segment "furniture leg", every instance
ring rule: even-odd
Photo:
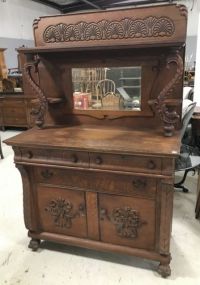
[[[182,185],[185,181],[188,173],[189,171],[193,171],[193,172],[196,170],[192,169],[187,169],[186,171],[185,169],[184,175],[180,182],[174,184],[175,189],[176,188],[183,189],[181,190],[185,193],[189,192],[189,189]]]
[[[158,267],[158,273],[164,278],[165,278],[171,275],[171,269],[169,265],[169,261],[168,263],[162,262],[161,261]]]
[[[40,239],[38,239],[32,238],[28,246],[30,248],[34,251],[37,251],[39,247],[40,243]]]
[[[2,160],[4,158],[1,144],[1,137],[0,140],[0,154]]]

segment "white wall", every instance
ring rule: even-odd
[[[187,36],[195,36],[197,35],[198,23],[198,16],[200,9],[200,5],[199,0],[182,0],[180,1],[175,1],[179,4],[184,4],[188,9],[188,21],[187,32]]]
[[[5,57],[7,68],[14,68],[18,66],[17,53],[15,49],[23,45],[27,47],[34,46],[33,35],[33,27],[32,29],[33,20],[41,16],[57,14],[61,13],[57,10],[41,4],[37,3],[30,0],[3,0],[7,2],[3,2],[0,0],[0,48],[7,48],[5,53]]]
[[[56,14],[60,12],[55,9],[49,7],[29,0],[6,0],[6,2],[0,2],[0,38],[13,38],[18,39],[33,40],[33,35],[32,24],[34,19],[40,16]]]

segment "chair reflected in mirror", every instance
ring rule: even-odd
[[[111,109],[117,110],[119,109],[120,101],[120,96],[116,94],[116,88],[115,83],[113,80],[107,79],[103,79],[105,80],[100,80],[97,84],[96,89],[97,99],[97,103],[99,107],[100,108],[107,109]]]

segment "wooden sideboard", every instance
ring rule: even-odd
[[[23,185],[25,225],[31,238],[29,247],[36,251],[41,240],[45,240],[99,250],[128,254],[159,261],[158,271],[163,277],[170,276],[170,243],[173,203],[174,162],[179,153],[181,141],[180,137],[184,55],[186,31],[187,13],[185,6],[164,5],[133,9],[97,12],[78,15],[62,15],[51,17],[42,17],[34,22],[35,49],[19,49],[20,58],[23,63],[23,84],[25,94],[35,94],[38,99],[38,105],[32,112],[35,116],[35,127],[6,141],[7,145],[12,145],[15,153],[15,163],[22,175]],[[137,89],[137,106],[134,105],[135,95],[130,93],[124,97],[115,90],[99,95],[98,87],[91,89],[88,82],[95,84],[100,69],[104,75],[104,83],[113,81],[115,76],[123,69],[123,77],[138,79],[130,84]],[[79,75],[88,73],[91,80],[74,84],[73,74]],[[98,96],[107,96],[109,104],[105,107],[102,103],[104,97]],[[113,71],[112,78],[107,76]]]
[[[31,102],[33,98],[26,96],[22,93],[1,93],[0,96],[0,126],[3,130],[8,126],[21,127],[30,128],[34,123],[32,116],[30,115],[32,106]]]

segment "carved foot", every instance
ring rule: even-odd
[[[160,263],[158,267],[158,272],[161,276],[165,278],[171,275],[171,270],[169,264],[164,264]]]
[[[37,251],[39,247],[40,243],[40,240],[38,239],[31,239],[31,240],[28,246],[30,248],[34,251]]]

